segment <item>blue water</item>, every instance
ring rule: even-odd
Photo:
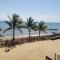
[[[12,30],[6,31],[4,34],[3,32],[5,29],[9,27],[5,22],[1,21],[0,22],[0,26],[2,29],[2,31],[0,31],[0,35],[1,34],[4,36],[11,36],[12,34]],[[48,27],[49,30],[49,28],[54,29],[58,29],[58,31],[48,31],[48,33],[43,33],[42,31],[42,34],[51,34],[51,32],[60,32],[60,23],[46,23]],[[28,30],[26,29],[22,29],[22,32],[24,33],[21,34],[19,30],[16,29],[15,31],[15,35],[24,35],[28,35]],[[38,31],[33,31],[32,30],[31,35],[38,35],[39,34]]]

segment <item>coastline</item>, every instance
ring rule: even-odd
[[[52,35],[54,34],[51,32],[46,31],[48,32],[46,33],[41,33],[40,36]],[[30,37],[28,36],[30,35],[28,35],[22,34],[24,35],[20,34],[22,35],[15,35],[16,38],[19,37],[17,38],[22,37]],[[32,36],[32,37],[35,36],[39,36],[39,34],[31,34],[30,36]],[[12,38],[12,35],[8,36],[10,35],[5,36],[4,34],[5,39],[6,38],[10,38],[8,37]]]
[[[29,35],[16,35],[15,38],[24,38],[29,37]],[[0,39],[9,39],[9,40],[13,38],[12,36],[3,36],[5,37],[0,37]],[[42,34],[40,35],[42,36],[47,36],[48,35],[48,36],[53,34]],[[40,36],[38,35],[31,35],[31,37],[35,37]]]

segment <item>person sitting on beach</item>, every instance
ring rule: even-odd
[[[7,47],[6,46],[5,52],[9,52],[11,50]]]

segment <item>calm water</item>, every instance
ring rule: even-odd
[[[48,33],[44,33],[42,31],[41,35],[44,34],[43,35],[47,34],[51,34],[51,32],[60,32],[60,23],[47,23],[48,27],[49,30],[49,28],[58,29],[58,31],[48,31]],[[28,30],[26,29],[22,29],[22,32],[24,33],[21,34],[19,30],[16,29],[15,34],[15,35],[28,35]],[[8,27],[9,27],[7,24],[1,21],[0,22],[0,26],[3,30],[7,28]],[[12,34],[12,30],[9,31],[8,31],[5,33],[4,34],[2,30],[0,33],[1,34],[4,36],[11,36]],[[33,31],[32,30],[31,35],[38,35],[38,31]]]

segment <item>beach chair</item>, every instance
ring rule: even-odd
[[[57,55],[57,60],[60,60],[60,55]]]
[[[52,60],[52,58],[51,58],[47,56],[46,56],[45,60]]]
[[[60,55],[59,54],[55,54],[55,60],[60,60]]]

